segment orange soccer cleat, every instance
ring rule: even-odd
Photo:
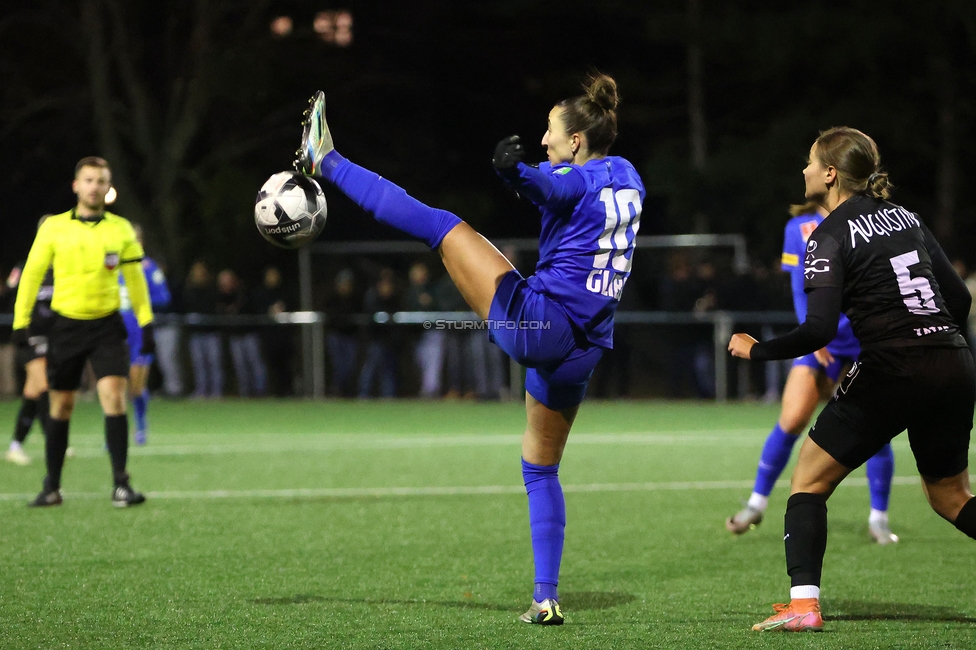
[[[823,631],[823,621],[820,610],[819,600],[815,598],[799,598],[793,600],[788,604],[776,604],[772,606],[777,613],[752,627],[752,631],[815,632]]]

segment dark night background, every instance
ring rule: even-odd
[[[337,147],[344,155],[392,179],[425,202],[455,211],[489,237],[535,236],[539,219],[532,209],[504,192],[489,166],[494,144],[505,135],[520,133],[540,161],[547,111],[558,100],[577,94],[587,72],[597,69],[617,78],[623,100],[615,154],[632,159],[649,190],[641,234],[701,232],[746,233],[751,254],[770,261],[778,256],[787,203],[802,202],[802,168],[810,144],[820,129],[843,124],[860,128],[876,138],[896,189],[895,200],[922,214],[951,255],[975,263],[976,208],[968,198],[976,154],[976,5],[969,0],[774,3],[744,0],[581,1],[500,0],[496,2],[320,0],[266,2],[235,0],[128,2],[121,0],[5,2],[0,12],[0,193],[3,197],[0,273],[27,254],[37,217],[73,206],[70,184],[76,160],[92,154],[109,158],[120,197],[113,210],[145,226],[149,249],[178,278],[196,257],[236,268],[250,281],[270,262],[294,271],[295,253],[273,249],[259,237],[252,223],[253,197],[267,175],[290,167],[307,98],[315,89],[325,89]],[[328,187],[330,217],[322,240],[393,238]],[[316,13],[347,9],[353,17],[353,40],[346,48],[323,42],[311,28]],[[268,25],[278,16],[291,16],[295,29],[286,37],[273,37]]]

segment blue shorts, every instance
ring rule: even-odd
[[[133,317],[130,323],[130,319],[124,317],[127,333],[127,341],[129,349],[130,363],[132,365],[151,366],[154,360],[154,354],[143,355],[140,353],[142,346],[142,331]]]
[[[792,366],[807,366],[817,371],[824,372],[831,381],[835,384],[839,379],[841,373],[845,367],[853,364],[856,359],[849,357],[834,356],[834,361],[825,367],[818,362],[813,353],[795,359]]]
[[[526,367],[526,389],[529,394],[550,409],[559,410],[574,407],[582,402],[588,382],[596,365],[603,353],[603,348],[592,345],[574,325],[562,306],[550,298],[533,290],[519,273],[513,270],[504,276],[491,303],[488,320],[489,339],[497,345],[518,363]]]

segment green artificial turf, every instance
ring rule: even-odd
[[[765,524],[736,539],[722,525],[748,495],[761,445],[778,412],[775,405],[588,401],[581,410],[559,473],[566,490],[568,522],[560,591],[567,622],[561,629],[517,624],[532,595],[532,564],[527,515],[518,459],[525,414],[517,403],[236,401],[152,401],[149,445],[131,450],[132,484],[150,497],[146,505],[121,511],[110,503],[110,473],[96,405],[80,403],[72,425],[74,456],[66,462],[63,507],[39,510],[24,507],[43,477],[43,439],[35,432],[28,441],[29,467],[0,463],[0,648],[637,648],[976,648],[976,545],[929,510],[918,486],[907,442],[898,438],[890,523],[903,542],[878,548],[867,535],[868,494],[861,469],[829,501],[830,536],[822,585],[827,631],[820,635],[755,634],[749,627],[773,612],[769,605],[789,598],[781,538],[786,485],[774,491]],[[12,425],[18,403],[2,402],[0,426]]]

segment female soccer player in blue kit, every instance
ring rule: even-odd
[[[859,354],[860,346],[852,331],[849,319],[841,313],[835,338],[822,349],[794,360],[784,390],[779,420],[767,438],[758,465],[754,489],[745,507],[726,521],[726,528],[735,535],[743,534],[761,523],[773,487],[788,463],[794,444],[805,430],[821,398],[832,394],[845,368],[852,365]],[[826,216],[824,209],[812,203],[790,207],[792,216],[785,227],[782,260],[782,269],[790,273],[795,312],[799,322],[806,320],[807,300],[804,290],[804,271],[802,263],[809,237]],[[879,545],[898,543],[899,538],[890,531],[887,512],[894,467],[894,453],[887,443],[866,465],[870,494],[869,532]]]
[[[540,257],[535,274],[524,279],[489,241],[452,213],[431,208],[410,197],[399,187],[337,154],[324,115],[324,94],[313,97],[296,166],[302,173],[325,177],[376,219],[420,239],[438,251],[451,278],[476,314],[487,321],[490,339],[526,368],[526,427],[522,444],[522,469],[527,492],[535,569],[535,587],[531,607],[518,619],[529,624],[558,625],[564,623],[556,589],[564,539],[565,506],[557,468],[592,371],[605,349],[611,348],[614,315],[623,286],[629,276],[645,191],[637,172],[626,159],[606,155],[616,136],[617,83],[606,74],[591,78],[584,95],[561,101],[550,111],[543,142],[549,159],[535,168],[522,162],[524,151],[517,135],[499,142],[492,162],[501,177],[542,210]]]
[[[128,295],[123,276],[120,275],[120,313],[126,328],[130,355],[129,394],[134,404],[135,426],[134,438],[137,445],[145,445],[147,441],[148,422],[147,418],[150,396],[147,386],[149,374],[155,357],[154,352],[145,351],[142,340],[142,330],[139,326]],[[149,291],[151,305],[154,310],[168,307],[171,301],[171,296],[165,276],[154,260],[146,256],[141,263]],[[143,242],[143,232],[141,226],[133,224],[137,239],[141,246]]]

